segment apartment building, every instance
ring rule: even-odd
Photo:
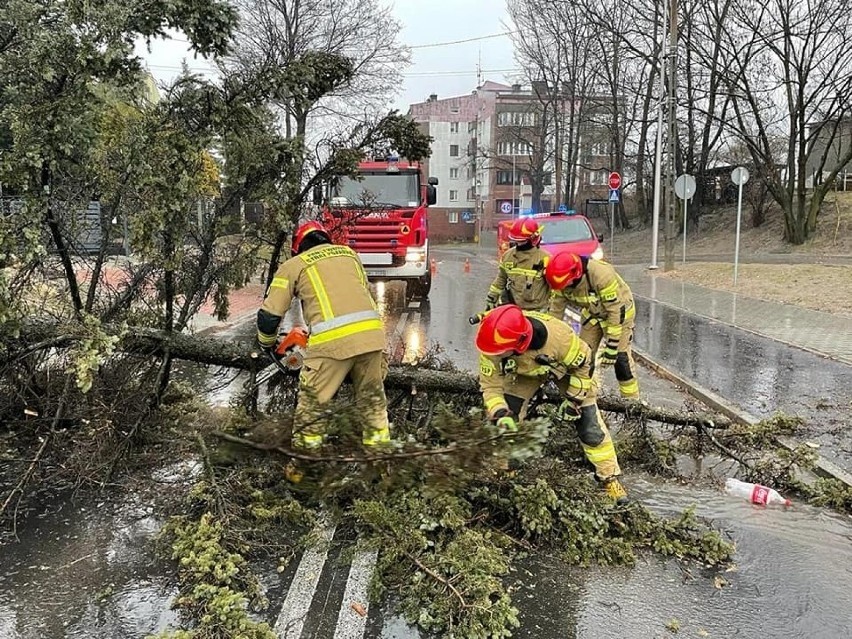
[[[565,171],[557,162],[556,142],[550,133],[554,128],[554,118],[564,118],[565,111],[571,107],[571,99],[557,95],[556,99],[546,100],[543,93],[547,88],[542,82],[528,88],[487,81],[468,95],[440,99],[434,93],[424,102],[410,105],[409,114],[433,138],[432,155],[428,161],[429,174],[439,178],[438,204],[430,212],[430,224],[434,235],[443,239],[471,240],[478,229],[477,220],[483,229],[495,228],[499,221],[530,212],[545,212],[557,209],[566,191],[573,194],[572,206],[582,211],[607,197],[607,174],[612,156],[612,147],[599,119],[587,121],[579,136],[579,149],[571,171]],[[566,142],[560,142],[563,159],[566,155]]]

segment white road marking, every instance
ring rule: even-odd
[[[351,565],[334,635],[334,639],[362,639],[365,633],[369,610],[368,597],[368,587],[374,571],[378,553],[373,549],[372,551],[360,551],[355,554]],[[365,614],[363,616],[353,608],[353,604],[357,604],[363,607]]]
[[[273,629],[280,639],[299,639],[325,563],[327,558],[329,546],[336,527],[322,521],[317,529],[320,539],[318,546],[307,549],[303,555],[287,594],[276,622]]]

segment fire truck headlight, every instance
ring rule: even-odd
[[[591,259],[601,260],[603,259],[604,255],[602,248],[599,245],[591,255]]]
[[[426,249],[422,247],[413,247],[406,250],[406,261],[411,263],[412,262],[426,262]]]

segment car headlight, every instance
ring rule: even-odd
[[[424,262],[426,259],[426,249],[418,247],[419,248],[408,248],[406,252],[406,262]]]
[[[591,259],[601,260],[603,259],[604,255],[602,248],[599,245],[591,255]]]

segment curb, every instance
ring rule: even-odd
[[[736,406],[719,395],[684,377],[664,366],[639,349],[633,348],[633,355],[637,361],[663,378],[679,386],[690,395],[717,412],[742,425],[750,426],[759,423],[760,419]],[[852,475],[841,468],[831,461],[818,454],[814,472],[823,477],[836,479],[844,483],[848,487],[852,488]],[[778,436],[774,438],[778,444],[789,450],[793,450],[801,443],[790,437]]]

